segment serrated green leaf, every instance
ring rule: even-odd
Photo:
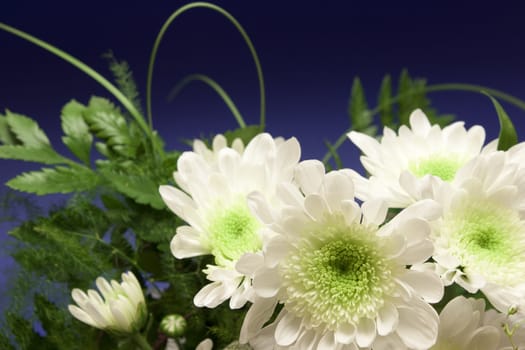
[[[16,140],[16,139],[15,135],[11,132],[5,116],[0,114],[0,143],[4,144],[5,145],[13,145],[20,144],[20,142]]]
[[[261,129],[260,125],[250,125],[243,128],[238,128],[234,130],[224,132],[224,135],[226,138],[229,145],[231,145],[233,141],[237,138],[241,139],[245,145],[249,143],[255,136],[261,133]]]
[[[50,145],[48,138],[38,125],[34,120],[28,117],[8,111],[6,111],[6,120],[8,125],[13,133],[25,146],[37,148],[49,147]]]
[[[159,185],[147,177],[141,176],[117,173],[108,170],[102,169],[101,172],[109,183],[119,192],[140,204],[146,204],[151,206],[156,209],[162,209],[166,207],[162,200],[158,191]]]
[[[518,143],[518,139],[516,131],[514,126],[510,118],[501,105],[496,99],[486,92],[481,91],[490,98],[496,110],[499,119],[500,129],[498,140],[498,145],[497,149],[500,150],[505,151]]]
[[[50,147],[43,147],[39,148],[31,147],[27,147],[20,145],[4,145],[0,147],[0,159],[11,159],[27,161],[40,163],[45,164],[63,164],[68,161],[63,157],[57,153]]]
[[[29,349],[31,345],[34,341],[34,338],[38,336],[34,332],[32,326],[28,321],[21,317],[10,312],[8,312],[6,316],[7,324],[13,335],[20,349]]]
[[[87,108],[73,99],[72,101],[65,105],[61,112],[62,128],[65,134],[65,135],[62,139],[65,145],[70,149],[73,154],[86,164],[89,165],[90,161],[90,154],[93,137],[90,132],[87,124],[84,119],[83,114]]]
[[[137,149],[141,142],[142,138],[136,136],[131,134],[130,127],[125,118],[121,113],[120,110],[107,100],[102,98],[92,97],[84,115],[89,126],[95,133],[97,137],[101,138],[111,150],[124,157],[133,158],[136,156]]]
[[[365,93],[359,78],[355,77],[353,82],[350,99],[348,112],[350,117],[352,129],[360,131],[368,127],[372,123],[372,119],[368,106],[366,99]]]
[[[2,333],[0,333],[0,349],[9,350],[15,350],[15,349],[10,342],[7,336],[6,336]]]
[[[390,75],[386,75],[382,81],[378,98],[378,103],[380,119],[383,126],[386,126],[392,128],[394,127],[393,113],[392,92],[392,83]]]
[[[6,183],[10,188],[25,192],[34,193],[40,195],[55,193],[66,193],[86,191],[93,189],[100,184],[100,177],[90,169],[82,166],[78,166],[68,167],[58,166],[54,168],[44,168],[39,171],[26,172],[10,180]]]
[[[409,74],[407,69],[403,69],[400,75],[399,80],[398,91],[399,99],[398,103],[399,125],[409,125],[409,116],[412,111],[412,105],[411,101],[413,97],[412,80]]]

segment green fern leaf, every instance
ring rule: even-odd
[[[131,134],[130,127],[125,118],[121,113],[120,110],[107,100],[99,97],[92,97],[85,114],[86,120],[92,130],[95,132],[96,136],[104,140],[109,148],[118,154],[125,157],[132,158],[136,156],[138,146],[140,146],[141,138]]]
[[[13,145],[20,144],[20,143],[10,129],[6,116],[0,114],[0,143],[1,143],[5,145]]]
[[[6,111],[6,120],[8,125],[13,133],[25,146],[37,148],[49,147],[50,145],[48,138],[38,125],[34,120],[28,117],[8,111]]]
[[[83,117],[86,107],[74,100],[65,105],[61,112],[62,128],[65,134],[62,138],[65,145],[70,149],[73,154],[86,164],[89,165],[90,161],[90,153],[93,137],[89,131],[89,128]]]
[[[386,75],[382,81],[378,98],[378,103],[380,119],[383,126],[394,127],[394,123],[392,97],[392,83],[390,75]]]
[[[110,51],[102,56],[108,59],[109,63],[109,68],[113,75],[116,83],[118,87],[121,91],[142,115],[141,105],[137,86],[133,77],[133,74],[127,62],[117,60],[112,51]]]
[[[261,133],[261,129],[260,125],[248,125],[248,126],[225,132],[224,135],[226,138],[229,145],[231,145],[233,141],[237,138],[241,139],[245,145],[251,141],[257,134]]]
[[[350,99],[348,112],[350,117],[352,128],[354,130],[360,131],[365,129],[371,125],[372,121],[372,117],[370,111],[368,110],[368,106],[363,88],[359,78],[355,77],[353,82]]]
[[[11,159],[27,161],[40,163],[45,164],[63,164],[67,162],[67,160],[56,152],[49,146],[45,147],[27,147],[19,145],[4,145],[0,147],[0,159]]]
[[[40,195],[55,193],[65,193],[78,192],[90,190],[96,187],[100,184],[100,177],[90,169],[79,165],[69,167],[58,166],[54,168],[44,168],[39,171],[35,171],[24,173],[8,181],[7,186],[20,191],[34,193]]]
[[[162,209],[166,207],[160,196],[158,190],[159,185],[153,181],[148,177],[144,176],[131,175],[113,172],[105,169],[101,169],[101,172],[109,183],[120,193],[132,199],[139,204],[146,204],[156,209]]]
[[[399,98],[398,105],[399,125],[409,125],[409,117],[412,110],[412,104],[411,102],[413,97],[412,80],[409,74],[407,69],[403,69],[400,75],[398,88],[398,92]]]

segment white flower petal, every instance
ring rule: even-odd
[[[357,325],[356,342],[360,347],[369,347],[373,342],[376,336],[376,326],[375,321],[367,318],[363,318],[365,319],[361,319]]]
[[[202,244],[199,233],[196,230],[189,226],[179,226],[177,229],[177,234],[173,238],[170,244],[171,251],[174,256],[179,259],[209,254],[210,250]]]
[[[422,271],[408,270],[399,278],[402,280],[413,288],[417,294],[423,298],[426,301],[430,303],[435,303],[439,302],[442,298],[444,293],[444,289],[443,284],[440,279],[435,273],[428,271]]]
[[[239,339],[240,343],[247,343],[259,331],[272,315],[277,302],[277,298],[256,298],[247,313],[245,317],[242,325],[240,334]]]
[[[367,201],[362,204],[362,210],[364,222],[366,224],[379,225],[383,223],[386,217],[388,211],[388,207],[386,202],[382,200],[378,199],[372,199]]]
[[[384,336],[391,333],[397,326],[399,317],[397,309],[393,304],[387,302],[378,312],[378,316],[376,321],[377,323],[377,330],[379,335]]]
[[[275,296],[281,287],[281,283],[279,275],[277,269],[266,269],[255,275],[253,279],[253,286],[256,292],[260,297],[269,298]]]
[[[435,343],[438,332],[438,324],[439,320],[438,316],[433,308],[427,304],[420,301],[416,298],[411,300],[411,305],[409,306],[398,309],[399,315],[399,323],[396,332],[405,344],[407,346],[414,349],[421,350],[430,348]]]
[[[291,313],[287,313],[278,323],[275,332],[275,338],[278,345],[284,346],[288,346],[296,341],[300,333],[302,327],[302,323],[301,318],[297,317]]]
[[[324,165],[320,161],[314,160],[306,160],[298,164],[295,169],[295,178],[304,194],[309,195],[307,194],[313,193],[319,190],[322,182],[325,171]]]
[[[350,344],[355,338],[357,331],[357,329],[355,325],[351,323],[347,323],[338,326],[336,331],[335,332],[335,338],[338,343],[345,344]]]

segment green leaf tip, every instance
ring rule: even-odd
[[[497,149],[503,151],[507,150],[518,143],[518,138],[517,133],[513,124],[510,118],[501,105],[497,100],[488,93],[484,91],[480,91],[484,94],[490,98],[496,110],[499,120],[500,128],[500,132],[499,132]]]

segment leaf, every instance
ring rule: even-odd
[[[510,118],[501,105],[496,99],[486,92],[481,91],[490,98],[496,110],[499,119],[500,129],[498,140],[498,145],[497,149],[500,150],[505,151],[518,143],[517,133],[513,124]]]
[[[63,164],[67,162],[67,160],[56,152],[49,146],[39,147],[27,147],[20,145],[4,145],[0,147],[0,158],[5,159],[13,159],[34,162],[45,164]]]
[[[7,123],[11,130],[22,143],[27,146],[30,147],[40,148],[49,147],[50,145],[48,138],[35,121],[28,117],[8,111],[6,111],[6,119]]]
[[[368,127],[372,123],[372,119],[367,103],[365,95],[360,79],[356,77],[353,82],[350,99],[348,112],[350,117],[352,129],[359,131],[364,129]]]
[[[142,176],[123,174],[110,171],[111,170],[101,169],[101,172],[109,183],[119,192],[126,196],[131,198],[138,203],[149,205],[156,209],[162,209],[166,207],[162,200],[158,191],[159,185],[146,176]]]
[[[250,125],[243,128],[238,128],[234,130],[228,131],[227,130],[224,134],[230,146],[233,141],[237,138],[241,139],[246,146],[257,134],[262,132],[260,125]]]
[[[97,97],[92,97],[85,114],[86,120],[92,130],[95,132],[96,136],[104,140],[109,147],[119,155],[130,158],[134,158],[138,147],[142,139],[131,134],[130,127],[118,108],[105,99]]]
[[[34,193],[39,195],[55,193],[66,193],[86,191],[93,189],[100,184],[100,179],[98,175],[88,168],[79,165],[70,167],[58,166],[54,168],[44,168],[39,171],[26,172],[8,181],[6,184],[13,189],[25,192]]]
[[[409,116],[412,111],[412,105],[411,101],[413,97],[412,81],[407,70],[403,69],[400,75],[398,88],[398,92],[399,100],[398,104],[399,124],[402,125],[409,125]]]
[[[28,321],[21,317],[10,312],[8,312],[6,316],[7,324],[13,335],[20,349],[29,349],[31,345],[34,341],[37,335],[33,330],[32,325]]]
[[[72,101],[65,105],[61,112],[62,128],[65,134],[62,138],[63,142],[71,151],[71,152],[87,165],[90,163],[90,152],[93,139],[88,126],[84,119],[83,114],[87,108],[73,99]]]
[[[18,144],[21,142],[17,142],[16,137],[10,130],[6,117],[0,114],[0,142],[5,145],[13,145]]]
[[[393,114],[392,87],[392,83],[390,75],[386,75],[382,81],[378,98],[378,103],[380,119],[383,126],[393,127]]]

